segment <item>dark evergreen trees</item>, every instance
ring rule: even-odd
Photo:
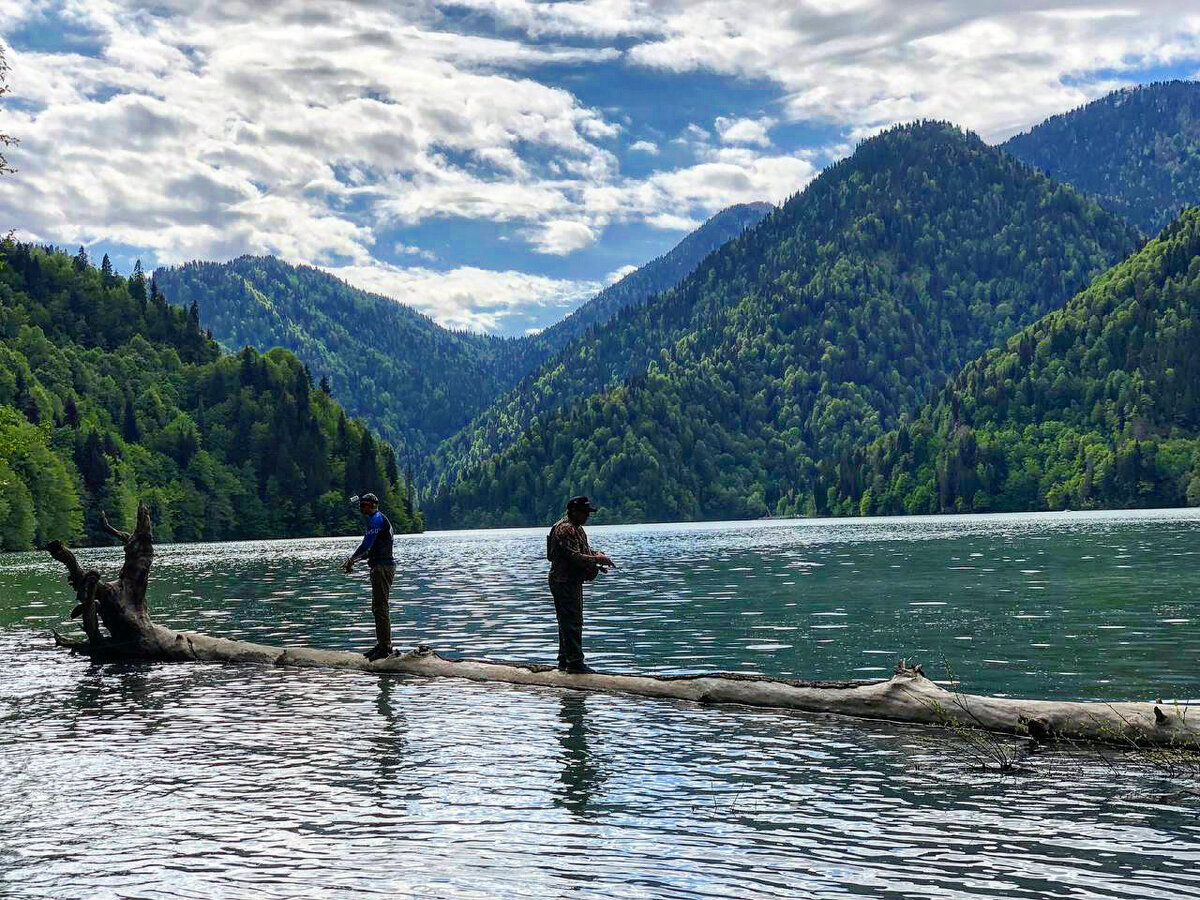
[[[1098,198],[1101,204],[1150,234],[1155,234],[1185,207],[1200,203],[1200,83],[1193,81],[1171,81],[1121,90],[1070,112],[1052,118],[1003,144],[1004,149],[1048,174]]]

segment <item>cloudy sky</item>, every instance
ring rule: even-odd
[[[21,237],[109,253],[123,271],[139,256],[147,266],[266,253],[311,264],[420,308],[447,325],[514,335],[552,322],[618,274],[663,252],[713,212],[735,202],[785,199],[860,139],[889,124],[921,117],[950,119],[995,141],[1120,86],[1158,78],[1200,76],[1200,6],[1193,2],[1039,2],[1035,0],[461,0],[156,0],[6,0],[0,7],[0,36],[11,68],[0,128],[22,139],[10,156],[19,173],[0,181],[0,232],[14,226]]]

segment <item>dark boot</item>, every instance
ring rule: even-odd
[[[580,662],[573,665],[559,665],[559,670],[569,674],[595,674],[596,671],[585,663]]]

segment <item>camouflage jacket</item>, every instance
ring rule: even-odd
[[[551,562],[549,580],[557,582],[580,582],[594,580],[600,569],[595,562],[583,527],[572,523],[565,517],[555,523],[547,536],[547,557]]]

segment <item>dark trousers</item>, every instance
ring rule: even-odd
[[[389,604],[390,592],[395,573],[395,567],[381,565],[370,568],[370,576],[372,591],[372,611],[374,616],[378,646],[388,648],[392,647]]]
[[[582,640],[583,616],[583,582],[568,582],[550,581],[550,589],[554,600],[558,629],[559,642],[558,663],[559,667],[569,667],[584,664],[584,654]]]

